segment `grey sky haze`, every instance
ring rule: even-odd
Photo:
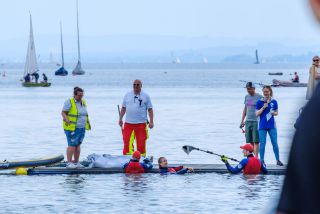
[[[317,38],[320,32],[314,25],[314,21],[308,13],[310,12],[305,0],[225,0],[221,1],[215,0],[163,0],[159,1],[141,0],[119,0],[115,1],[103,0],[79,0],[80,20],[80,30],[82,36],[129,35],[162,35],[196,37],[198,36],[234,38],[238,39],[251,38],[281,38],[302,39]],[[27,37],[29,27],[28,18],[29,9],[33,16],[34,30],[36,35],[57,35],[59,31],[59,21],[62,20],[65,34],[74,36],[76,27],[75,22],[75,0],[14,0],[6,1],[2,0],[0,10],[0,24],[2,31],[0,35],[0,40]]]
[[[231,54],[251,54],[257,49],[261,50],[262,55],[305,54],[311,51],[318,52],[320,29],[314,20],[306,0],[184,0],[79,0],[81,50],[85,60],[90,57],[94,59],[107,53],[111,56],[118,55],[122,57],[142,55],[158,54],[170,57],[170,52],[173,51],[177,53],[182,50],[191,52],[196,49],[198,54],[208,55],[212,52],[212,58],[227,56]],[[37,53],[46,59],[51,53],[58,59],[60,52],[59,21],[63,22],[64,48],[67,60],[76,60],[76,0],[0,0],[0,24],[1,28],[0,41],[0,58],[24,60],[28,41],[29,27],[29,10],[32,15],[35,41]],[[229,49],[224,46],[234,47]]]

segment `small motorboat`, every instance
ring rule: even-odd
[[[269,72],[268,75],[283,75],[283,73],[281,72]]]
[[[272,81],[273,85],[271,86],[278,87],[307,87],[307,83],[302,83],[289,81],[285,81],[274,79]]]

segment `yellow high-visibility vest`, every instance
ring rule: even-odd
[[[64,130],[73,131],[77,128],[76,127],[78,116],[78,112],[74,98],[70,98],[71,106],[70,110],[68,112],[67,116],[70,122],[70,124],[67,124],[64,120],[63,122],[63,126]],[[86,123],[85,129],[87,130],[91,130],[91,126],[90,124],[88,115],[87,114]],[[86,103],[84,99],[82,99],[82,102],[85,107],[86,107]]]

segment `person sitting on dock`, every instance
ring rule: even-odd
[[[43,75],[43,82],[46,83],[48,82],[48,79],[46,75],[44,74],[46,73],[41,74]]]
[[[30,82],[31,80],[29,72],[24,78],[25,82]]]
[[[153,167],[152,163],[147,159],[146,158],[143,162],[139,162],[141,157],[141,153],[139,151],[135,151],[132,155],[132,157],[130,161],[123,166],[124,171],[125,173],[129,173],[134,174],[143,173],[147,172],[147,171],[152,169]]]
[[[228,162],[227,158],[223,155],[221,156],[221,160],[225,163],[227,168],[230,173],[235,174],[240,173],[243,169],[243,174],[248,175],[256,175],[262,172],[263,174],[267,174],[268,172],[266,167],[265,164],[260,162],[260,160],[253,155],[254,148],[253,147],[250,143],[246,143],[245,145],[239,147],[244,150],[243,151],[245,158],[241,160],[239,164],[235,167],[232,167]]]
[[[159,169],[160,174],[184,174],[189,172],[193,172],[193,168],[189,167],[180,166],[178,167],[168,167],[168,163],[166,158],[165,157],[161,157],[158,159]]]
[[[294,72],[294,78],[292,80],[293,83],[299,83],[299,77],[297,73],[298,72]]]

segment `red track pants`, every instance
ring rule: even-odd
[[[136,140],[137,146],[137,150],[141,153],[142,157],[146,155],[146,143],[148,136],[148,132],[147,125],[146,123],[136,124],[132,124],[126,123],[124,124],[123,133],[123,140],[124,142],[123,155],[131,155],[134,151],[134,140]]]

